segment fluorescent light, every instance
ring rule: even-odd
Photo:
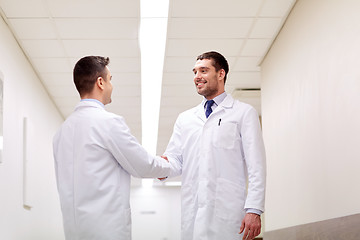
[[[141,15],[140,32],[139,37],[140,41],[141,61],[141,78],[142,118],[142,144],[145,149],[155,156],[156,153],[160,105],[163,67],[166,41],[168,8],[169,2],[168,0],[157,0],[153,1],[145,0],[141,0],[140,3]]]
[[[153,179],[142,179],[142,187],[147,188],[151,188],[153,185]]]
[[[169,0],[140,0],[140,4],[141,18],[168,18],[168,14]]]

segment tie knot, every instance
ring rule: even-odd
[[[214,100],[208,100],[207,102],[205,114],[207,119],[208,117],[212,112],[212,108],[211,108],[214,103]]]
[[[208,100],[207,103],[207,108],[212,106],[214,104],[214,100]]]

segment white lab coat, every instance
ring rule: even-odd
[[[108,112],[99,104],[95,102],[83,101],[76,106],[75,111],[68,117],[54,137],[53,143],[57,183],[60,199],[66,240],[131,240],[131,216],[129,200],[130,188],[130,175],[137,177],[163,177],[168,175],[170,170],[170,164],[160,158],[149,155],[131,134],[122,117]]]
[[[265,153],[257,111],[249,105],[238,101],[227,95],[223,101],[206,120],[203,104],[180,114],[175,124],[173,133],[165,153],[172,165],[171,177],[182,174],[182,240],[230,240],[243,238],[239,234],[242,219],[245,215],[245,208],[253,208],[264,211],[265,185],[266,168],[265,163]]]

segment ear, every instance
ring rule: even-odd
[[[103,90],[104,88],[104,79],[102,77],[98,77],[96,82],[96,86],[101,89]]]
[[[220,69],[219,72],[219,78],[224,80],[225,76],[225,70],[224,69]]]

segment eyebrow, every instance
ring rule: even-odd
[[[208,67],[200,67],[199,70],[204,70],[205,69],[206,70],[211,68]],[[195,72],[196,70],[194,67],[192,71]]]

